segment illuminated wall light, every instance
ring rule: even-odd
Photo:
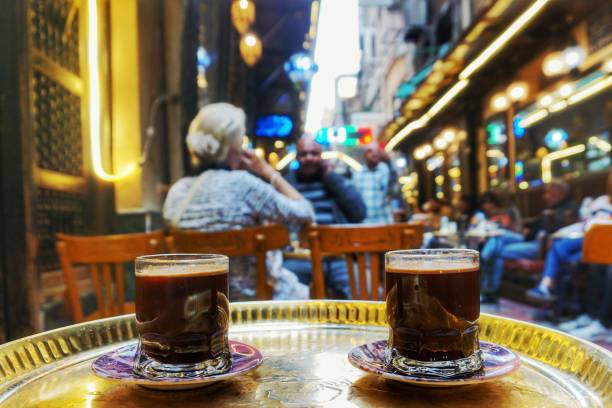
[[[436,194],[436,198],[441,199],[443,199],[445,195],[444,194],[443,192],[437,192]]]
[[[509,108],[510,104],[510,102],[506,95],[502,93],[498,93],[493,96],[491,100],[491,106],[492,110],[497,111],[495,112],[503,111]]]
[[[255,149],[255,155],[261,158],[263,158],[265,155],[265,150],[263,148],[259,147]]]
[[[133,173],[139,166],[135,163],[130,163],[116,174],[108,173],[104,170],[102,162],[101,141],[100,135],[101,127],[100,94],[98,42],[98,13],[96,0],[88,0],[87,7],[88,34],[87,49],[89,93],[89,121],[90,131],[92,164],[94,172],[100,179],[107,181],[117,181],[126,177]]]
[[[440,186],[444,184],[444,176],[440,175],[437,175],[434,180],[436,184]]]
[[[543,68],[542,66],[543,71],[546,76],[556,76],[562,74],[566,71],[566,66],[562,54],[558,52],[554,52],[546,56],[543,62]]]
[[[539,99],[538,104],[543,107],[547,107],[551,105],[553,102],[553,97],[550,95],[544,95]]]
[[[593,136],[588,139],[588,142],[604,152],[610,152],[612,149],[612,145],[608,142],[596,136]]]
[[[574,89],[574,85],[570,83],[569,83],[562,85],[559,89],[559,95],[565,98],[569,96],[573,93]]]
[[[395,163],[396,167],[401,168],[403,168],[407,166],[407,162],[406,158],[402,157],[400,157],[396,159]]]
[[[585,56],[584,50],[578,46],[566,48],[563,52],[563,60],[566,66],[572,69],[576,68],[580,66],[584,60]]]
[[[556,112],[560,111],[564,109],[568,106],[568,103],[564,100],[562,100],[551,105],[548,109],[551,112]]]
[[[441,137],[437,137],[434,141],[433,143],[434,147],[438,150],[443,150],[447,148],[448,146],[448,144],[445,139]]]
[[[294,153],[289,153],[281,159],[279,161],[276,166],[276,169],[279,171],[283,169],[292,162],[296,158],[296,154]]]
[[[529,187],[529,183],[526,181],[521,181],[518,185],[519,189],[524,190],[528,189]]]
[[[612,58],[610,58],[606,60],[602,66],[602,69],[603,71],[608,73],[612,73]]]
[[[496,149],[486,150],[486,156],[490,158],[500,159],[505,158],[505,154],[501,151]]]
[[[453,142],[456,136],[456,133],[454,129],[447,129],[442,132],[441,137],[449,144]]]
[[[529,90],[528,84],[524,82],[515,82],[509,85],[507,91],[506,91],[511,101],[515,102],[524,100],[527,98]]]
[[[524,128],[527,128],[540,121],[548,116],[548,111],[545,109],[541,109],[539,110],[534,112],[528,115],[519,122],[519,125]]]
[[[421,160],[425,158],[425,157],[424,153],[421,148],[416,148],[413,153],[413,157],[417,160]]]
[[[285,147],[285,142],[281,141],[282,140],[278,140],[274,142],[274,147],[278,149],[281,149]]]
[[[460,178],[461,174],[461,170],[457,167],[452,167],[454,168],[449,169],[448,173],[449,177],[454,178]]]
[[[593,83],[589,85],[572,95],[568,99],[568,103],[571,105],[579,102],[608,88],[612,85],[612,76],[608,76]]]
[[[462,79],[467,79],[476,71],[486,63],[490,58],[503,49],[506,43],[511,39],[537,15],[550,0],[537,0],[529,7],[501,34],[483,50],[476,59],[475,59],[460,73],[459,78]]]
[[[455,184],[452,189],[455,192],[461,192],[462,190],[462,186],[459,184]]]
[[[547,183],[552,181],[552,162],[556,160],[563,159],[583,152],[586,150],[586,146],[583,144],[573,146],[565,149],[554,152],[548,154],[542,158],[541,166],[542,178],[543,182]]]
[[[433,148],[431,144],[424,144],[422,147],[425,157],[426,157],[432,154],[433,152]]]
[[[488,168],[488,172],[491,173],[497,173],[499,171],[499,167],[496,165],[490,165]]]

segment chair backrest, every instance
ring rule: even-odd
[[[127,313],[125,298],[124,263],[133,263],[137,256],[159,253],[164,251],[163,231],[158,232],[96,236],[75,236],[58,233],[56,245],[67,290],[67,302],[70,313],[74,321],[78,323],[90,319],[84,315],[78,288],[76,266],[83,265],[89,269],[95,292],[98,307],[98,311],[90,318],[102,318]]]
[[[289,233],[283,226],[277,225],[264,226],[216,232],[206,232],[186,230],[181,230],[172,231],[166,238],[166,245],[171,252],[197,253],[216,253],[226,255],[230,257],[239,256],[254,256],[256,261],[256,297],[260,300],[272,299],[272,287],[268,284],[266,262],[266,252],[270,250],[281,249],[289,244]]]
[[[612,264],[612,220],[598,220],[591,224],[585,233],[583,243],[583,248],[582,261],[586,263],[608,264]]]
[[[323,256],[331,254],[345,254],[351,292],[354,299],[379,299],[379,254],[393,250],[419,248],[422,242],[423,226],[403,223],[388,225],[335,225],[310,227],[307,234],[311,252],[313,279],[311,286],[311,298],[325,298],[325,285],[322,267]],[[368,297],[366,258],[369,254],[370,262],[370,288]],[[354,259],[356,259],[359,281],[357,285],[354,269]]]

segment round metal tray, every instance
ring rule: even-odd
[[[373,302],[297,301],[293,302],[253,302],[232,304],[231,338],[251,344],[264,354],[264,363],[256,370],[242,377],[191,391],[157,391],[98,379],[90,370],[91,361],[102,353],[135,340],[136,336],[133,314],[85,323],[35,335],[0,346],[0,403],[4,407],[155,407],[236,406],[293,407],[326,406],[342,407],[441,406],[447,407],[478,406],[513,407],[523,406],[582,407],[612,406],[612,354],[596,345],[540,326],[485,314],[481,315],[481,338],[510,348],[521,355],[522,365],[519,370],[497,382],[447,389],[418,388],[388,381],[362,372],[348,364],[347,354],[350,349],[363,343],[386,338],[385,304]]]

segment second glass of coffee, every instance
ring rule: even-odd
[[[390,327],[387,356],[387,363],[400,372],[411,375],[422,375],[438,377],[453,377],[475,372],[481,369],[483,364],[479,343],[479,327],[478,322],[480,310],[479,287],[479,255],[477,251],[440,249],[436,250],[409,250],[388,252],[385,257],[385,277],[387,316]]]
[[[229,313],[228,288],[228,258],[222,255],[192,254],[168,254],[137,257],[136,262],[136,325],[139,338],[139,345],[136,357],[134,371],[151,378],[193,378],[227,372],[232,367],[228,343]]]

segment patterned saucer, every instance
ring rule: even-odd
[[[133,366],[137,347],[137,343],[131,344],[102,355],[93,362],[91,367],[94,374],[101,378],[135,384],[154,389],[167,390],[192,389],[208,385],[244,374],[260,365],[263,359],[261,353],[254,347],[238,341],[229,340],[229,346],[232,358],[232,366],[229,372],[217,375],[205,376],[195,379],[172,379],[166,378],[152,379],[133,372]]]
[[[484,369],[476,373],[453,378],[441,378],[402,374],[391,367],[385,362],[385,354],[387,347],[387,339],[355,347],[348,353],[348,360],[353,366],[369,373],[382,376],[383,378],[425,387],[447,387],[481,383],[496,380],[517,370],[520,365],[520,358],[513,352],[501,346],[481,341],[480,346],[483,353]]]

